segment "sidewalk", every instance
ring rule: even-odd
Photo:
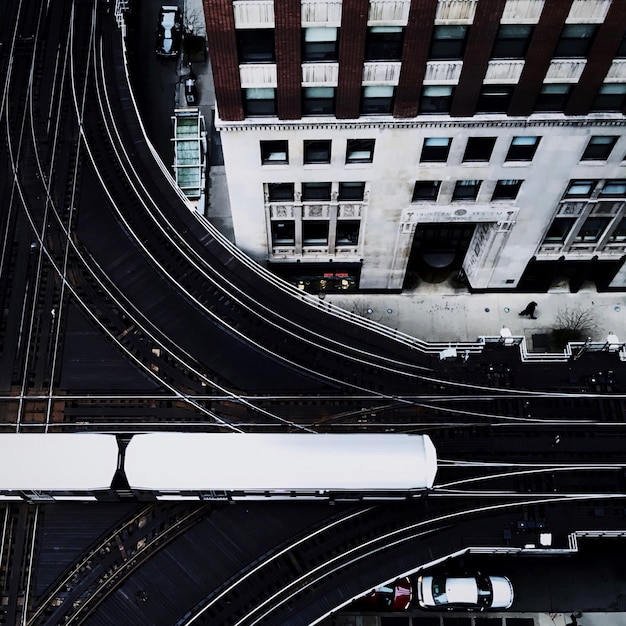
[[[480,336],[498,336],[503,326],[507,327],[514,336],[524,336],[532,347],[533,335],[548,334],[555,326],[558,316],[566,311],[583,311],[593,318],[593,329],[589,334],[592,341],[604,341],[608,334],[615,334],[622,341],[626,339],[626,295],[618,293],[599,293],[592,287],[581,289],[578,293],[554,292],[536,294],[520,293],[503,293],[471,294],[466,290],[455,289],[450,283],[430,284],[422,283],[416,290],[399,294],[327,294],[325,299],[336,305],[394,329],[427,341],[475,341]],[[535,320],[517,315],[531,300],[536,302]]]

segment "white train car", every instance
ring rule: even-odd
[[[0,500],[111,500],[128,499],[151,500],[329,499],[340,500],[379,499],[383,500],[411,498],[432,487],[437,470],[436,450],[428,436],[396,434],[215,434],[193,433],[147,433],[134,435],[78,434],[0,434]]]
[[[11,434],[0,434],[0,500],[51,500],[95,499],[98,494],[108,492],[117,467],[119,454],[116,438],[110,435],[96,434]]]
[[[154,493],[160,498],[200,497],[210,499],[219,496],[231,499],[298,498],[382,498],[403,497],[432,487],[437,469],[436,451],[429,436],[394,434],[214,434],[153,433],[134,436],[126,451],[125,470],[128,483],[133,491]]]

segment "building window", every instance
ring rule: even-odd
[[[282,245],[291,246],[295,246],[295,222],[292,220],[289,221],[279,222],[272,222],[271,227],[272,245],[277,246]]]
[[[429,60],[458,60],[463,58],[463,56],[468,30],[468,26],[435,26],[433,30],[433,35],[429,55]]]
[[[311,27],[303,29],[303,39],[302,62],[334,62],[338,60],[338,28],[334,27]]]
[[[270,183],[267,185],[268,195],[268,200],[271,202],[294,201],[294,183]]]
[[[328,221],[322,220],[304,220],[302,223],[302,240],[304,246],[319,245],[328,245],[328,235],[329,225]]]
[[[626,197],[626,179],[615,179],[613,180],[607,180],[604,185],[599,194],[602,197],[619,197],[621,198]]]
[[[516,199],[523,181],[515,179],[503,179],[497,181],[491,200],[512,200]]]
[[[401,61],[404,31],[403,27],[397,26],[374,26],[368,28],[365,47],[365,61]]]
[[[306,183],[302,183],[302,199],[306,201],[324,200],[328,202],[331,198],[331,182],[308,182]]]
[[[594,37],[596,29],[596,25],[592,24],[566,24],[563,29],[558,43],[553,56],[555,58],[571,58],[586,57]]]
[[[489,162],[496,141],[496,137],[470,137],[467,141],[465,152],[463,158],[463,162]]]
[[[597,217],[589,217],[584,223],[580,230],[576,235],[574,239],[575,242],[598,242],[611,221],[611,218]]]
[[[626,91],[626,84],[614,83],[613,84],[607,83],[602,85],[591,107],[591,111],[620,111],[625,107]]]
[[[334,112],[335,90],[333,87],[306,87],[303,91],[303,115],[312,116],[322,115],[320,116],[332,115]]]
[[[572,180],[569,185],[564,195],[564,198],[589,198],[593,192],[598,181],[594,180]]]
[[[243,64],[250,63],[275,63],[274,29],[242,29],[236,31],[237,42],[239,55],[239,62]]]
[[[447,137],[436,137],[434,138],[425,138],[424,141],[420,159],[420,162],[446,162],[448,157],[452,139]]]
[[[371,163],[373,160],[373,156],[375,143],[374,139],[351,139],[347,140],[346,161],[347,164],[356,163]]]
[[[533,25],[513,24],[502,24],[499,29],[491,56],[495,59],[517,59],[525,57],[528,46],[533,29]]]
[[[588,217],[583,224],[579,231],[574,238],[574,242],[597,242],[610,222],[612,218],[598,217]]]
[[[621,242],[626,241],[626,217],[622,218],[609,237],[609,241],[614,242]]]
[[[339,182],[338,199],[341,201],[364,201],[365,182]]]
[[[537,112],[562,112],[566,105],[572,86],[569,84],[544,84],[536,100],[534,110]]]
[[[618,136],[592,136],[589,141],[581,158],[581,161],[606,160],[609,156],[618,139]]]
[[[482,181],[478,180],[461,180],[456,182],[456,183],[452,198],[453,201],[466,200],[476,200]]]
[[[564,218],[559,217],[555,218],[548,231],[543,242],[559,243],[563,243],[576,221],[576,218]]]
[[[251,117],[255,117],[274,116],[276,113],[275,98],[275,89],[271,88],[249,88],[244,90],[244,103],[245,115]]]
[[[336,227],[336,245],[347,245],[354,246],[358,245],[360,226],[360,221],[354,220],[338,220]]]
[[[539,144],[540,137],[534,136],[515,136],[512,140],[505,159],[507,161],[532,161],[533,158]]]
[[[424,86],[419,108],[419,112],[423,114],[449,113],[453,95],[454,88],[451,86]]]
[[[277,140],[273,141],[260,141],[261,159],[263,165],[282,164],[288,164],[288,142],[285,140]]]
[[[304,140],[304,164],[325,164],[330,163],[331,157],[331,140]]]
[[[476,113],[506,113],[512,98],[514,87],[506,85],[483,85],[477,101],[476,108]]]
[[[437,199],[441,183],[441,181],[417,181],[414,187],[412,199],[412,202],[423,201],[436,201]]]
[[[393,109],[394,87],[385,85],[379,85],[377,86],[369,86],[363,87],[362,91],[361,114],[366,115],[382,115],[391,114]]]

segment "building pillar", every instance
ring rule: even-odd
[[[301,118],[302,88],[301,45],[301,0],[274,0],[275,14],[275,45],[277,72],[277,112],[279,119],[292,120]]]
[[[338,84],[336,100],[336,119],[355,119],[359,117],[360,113],[361,92],[365,44],[369,4],[369,0],[344,0],[342,6],[342,13],[339,46],[339,65]]]
[[[565,110],[565,115],[587,115],[609,69],[625,33],[626,15],[626,2],[617,2],[613,1],[610,6],[604,21],[599,28],[589,53],[586,65],[580,78],[574,87]]]
[[[475,16],[469,31],[469,35],[463,61],[462,71],[452,104],[450,113],[451,117],[472,116],[475,112],[476,105],[488,67],[489,61],[500,23],[506,0],[480,0],[477,5]]]
[[[423,81],[424,79],[438,2],[437,0],[411,0],[408,22],[405,32],[399,81],[396,92],[393,115],[397,118],[407,118],[416,117],[418,113]]]
[[[515,90],[507,113],[511,116],[531,115],[536,100],[541,88],[567,17],[570,11],[573,0],[546,0],[538,23],[534,31],[528,50],[523,70]]]
[[[220,118],[226,121],[239,121],[244,119],[244,113],[239,68],[235,25],[233,8],[231,0],[203,0],[203,7],[210,53],[217,105]]]

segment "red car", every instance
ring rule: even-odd
[[[409,578],[405,577],[399,579],[392,583],[375,588],[367,594],[355,600],[352,604],[351,608],[362,611],[390,611],[392,612],[408,610],[413,598],[411,582]]]

